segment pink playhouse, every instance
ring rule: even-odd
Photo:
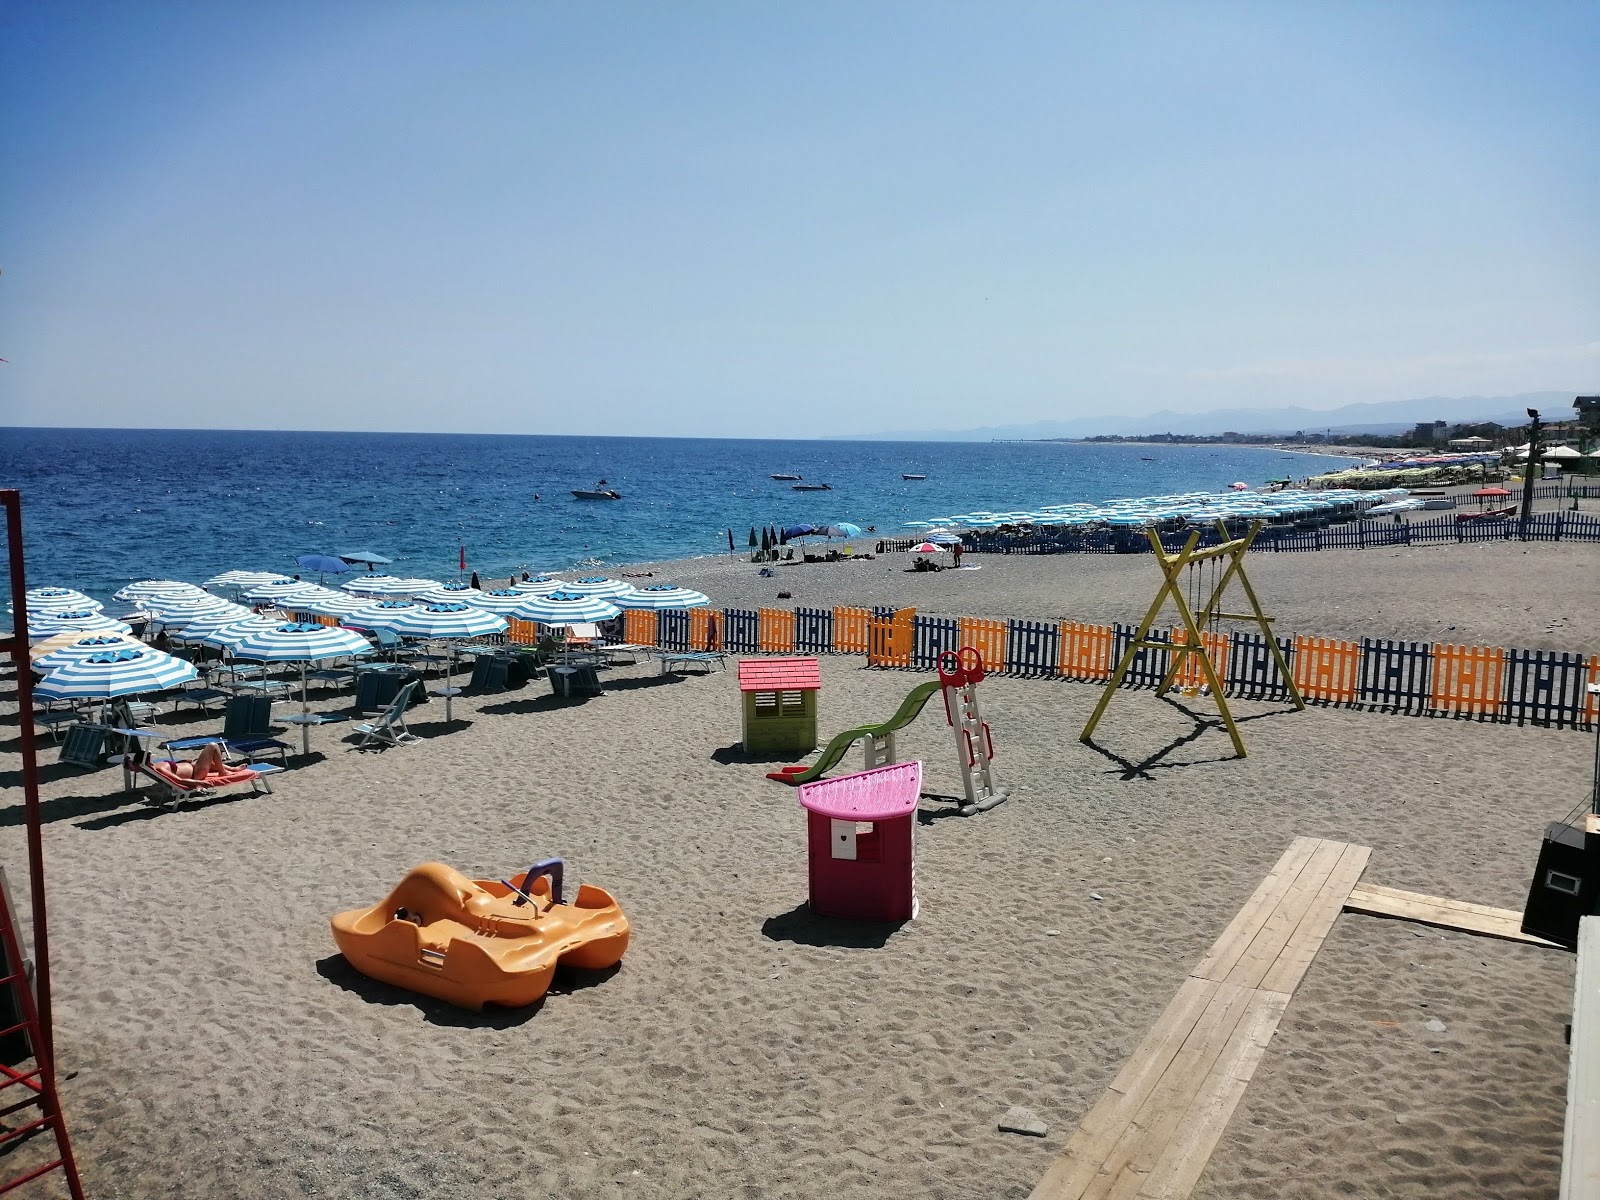
[[[818,915],[887,922],[911,920],[917,915],[913,855],[914,830],[920,793],[922,763],[914,761],[879,767],[860,773],[814,781],[800,786],[797,798],[807,811],[808,829],[810,907]]]

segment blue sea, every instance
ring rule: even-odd
[[[226,431],[0,429],[0,485],[22,492],[29,586],[74,586],[104,600],[127,581],[154,576],[199,581],[231,568],[296,571],[296,555],[371,550],[394,559],[397,574],[453,579],[463,545],[469,566],[487,581],[522,570],[560,569],[591,560],[617,564],[727,552],[727,529],[744,550],[751,526],[849,522],[878,528],[875,536],[907,536],[904,523],[984,509],[1006,511],[1057,503],[1223,488],[1232,482],[1314,474],[1345,460],[1262,449],[1042,443],[873,442]],[[603,480],[625,497],[618,502],[582,502],[570,493]],[[832,485],[829,492],[796,492],[774,472]],[[902,473],[926,474],[926,481],[903,481]]]

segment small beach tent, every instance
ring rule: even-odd
[[[811,752],[817,745],[817,701],[820,688],[819,660],[811,656],[740,660],[737,668],[743,705],[742,745],[746,753],[773,753],[796,756]]]

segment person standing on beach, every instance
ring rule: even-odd
[[[951,550],[953,558],[953,565],[959,569],[961,562],[961,558],[963,547],[961,543],[957,542],[952,545]]]

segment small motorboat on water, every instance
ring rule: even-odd
[[[594,489],[573,489],[572,494],[577,500],[622,500],[621,494],[609,488],[606,480],[600,479]]]
[[[928,476],[921,474],[914,474],[902,473],[902,479],[907,481],[918,480],[925,480]]]
[[[803,476],[798,474],[771,474],[770,479],[777,481],[795,481],[803,479]]]
[[[830,485],[826,483],[818,484],[806,484],[802,483],[793,485],[793,490],[804,491],[817,491],[832,490]]]

